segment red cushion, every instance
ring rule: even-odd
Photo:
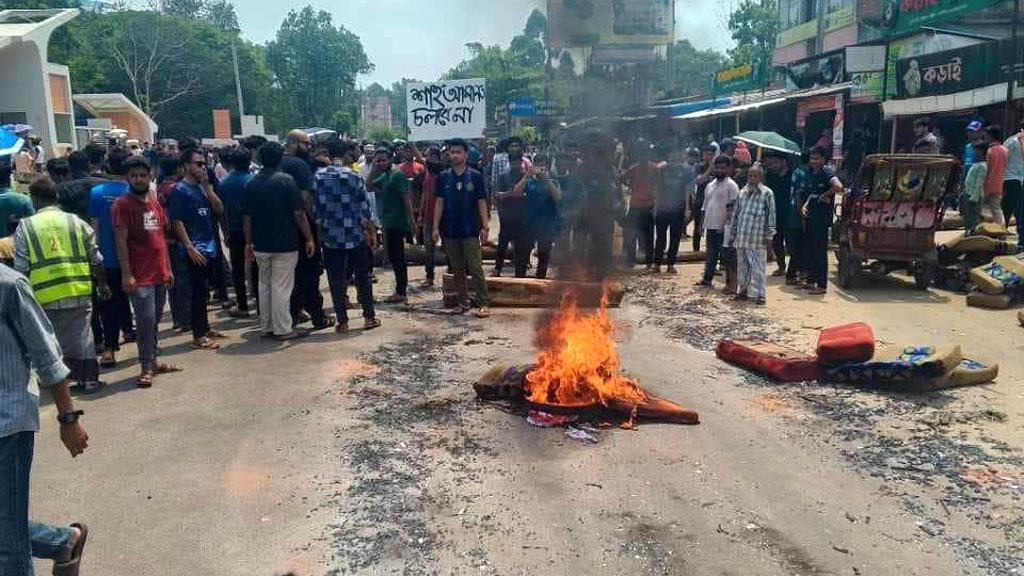
[[[776,344],[755,340],[726,340],[719,341],[715,352],[719,358],[757,373],[766,375],[777,381],[792,382],[814,380],[819,377],[819,370],[816,358]]]
[[[822,363],[835,364],[857,362],[867,362],[873,358],[875,349],[875,339],[871,327],[864,323],[859,322],[825,329],[820,332],[817,347],[817,356]]]

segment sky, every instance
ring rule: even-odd
[[[308,4],[331,13],[335,24],[340,24],[360,36],[365,50],[376,69],[360,79],[365,84],[378,82],[386,86],[403,78],[434,80],[469,55],[464,45],[472,41],[507,46],[513,36],[520,33],[530,12],[535,8],[544,9],[545,0],[233,0],[244,36],[259,44],[271,40],[290,9],[300,8]],[[677,38],[688,38],[698,48],[726,48],[732,44],[725,24],[733,0],[676,0]]]

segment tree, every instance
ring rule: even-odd
[[[206,5],[206,0],[160,0],[159,5],[163,13],[190,19],[198,19],[204,16]]]
[[[730,14],[728,27],[737,45],[728,52],[734,66],[751,63],[755,69],[767,74],[778,31],[777,0],[741,0],[739,6]]]
[[[685,97],[706,94],[710,92],[716,71],[729,67],[729,59],[723,54],[713,49],[700,50],[696,48],[687,40],[680,40],[673,46],[674,76],[674,84],[668,87],[667,82],[661,82],[659,87],[664,91],[666,96],[677,97]]]
[[[225,31],[231,31],[238,32],[240,28],[234,6],[226,0],[212,0],[205,5],[203,14],[205,19],[218,28]]]
[[[268,63],[276,78],[277,85],[291,93],[299,116],[306,125],[325,125],[336,111],[356,99],[355,79],[358,74],[372,71],[373,67],[365,53],[360,38],[342,26],[334,26],[330,13],[323,11],[316,12],[310,5],[302,9],[290,11],[278,31],[275,39],[267,44]]]

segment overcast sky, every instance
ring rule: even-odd
[[[475,41],[506,46],[513,36],[520,33],[533,7],[544,8],[545,0],[330,0],[233,0],[244,36],[260,44],[272,39],[288,11],[309,4],[332,13],[335,24],[340,24],[359,35],[375,70],[362,79],[367,84],[375,81],[387,85],[404,77],[426,80],[436,79],[467,55],[464,44]],[[732,44],[725,26],[732,0],[677,0],[676,12],[677,32],[680,38],[688,38],[699,48],[714,47],[723,49]]]

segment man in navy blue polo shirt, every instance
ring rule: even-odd
[[[451,168],[440,174],[436,185],[436,203],[433,226],[433,239],[435,243],[443,239],[459,299],[458,312],[465,313],[472,305],[477,307],[477,317],[484,318],[489,316],[487,288],[482,266],[480,244],[489,237],[489,216],[486,183],[482,174],[467,165],[469,146],[464,140],[456,139],[448,143]],[[474,295],[471,299],[468,294],[467,273],[472,277]]]
[[[207,308],[211,270],[218,256],[215,221],[223,212],[223,205],[210,185],[205,155],[197,149],[187,149],[181,155],[183,178],[175,187],[170,196],[170,215],[175,236],[178,241],[177,249],[184,250],[187,257],[192,290],[191,307],[191,327],[193,335],[193,347],[205,350],[214,350],[220,347],[210,339],[223,336],[210,329]]]

